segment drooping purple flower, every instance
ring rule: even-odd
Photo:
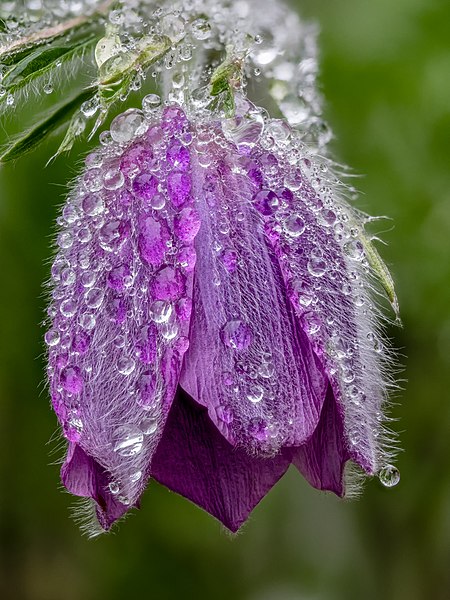
[[[316,487],[342,496],[350,492],[346,464],[354,464],[369,476],[390,468],[381,441],[381,421],[387,386],[377,316],[369,275],[376,258],[364,235],[361,218],[342,198],[328,162],[315,158],[299,143],[292,161],[292,147],[267,143],[261,118],[250,116],[246,125],[228,120],[203,122],[172,104],[146,118],[138,111],[129,111],[112,122],[113,139],[133,140],[105,147],[101,165],[90,162],[64,209],[57,253],[52,269],[51,329],[47,333],[51,399],[69,445],[61,480],[70,492],[93,500],[100,526],[105,530],[138,502],[151,477],[206,509],[234,532],[292,463]],[[135,135],[128,129],[138,120],[139,132]]]

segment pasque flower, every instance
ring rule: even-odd
[[[305,155],[292,167],[289,146],[265,150],[259,141],[264,127],[257,113],[224,122],[191,122],[181,108],[171,104],[155,117],[132,109],[117,117],[111,128],[112,142],[102,151],[89,155],[84,175],[64,207],[58,254],[53,265],[52,329],[47,332],[52,402],[70,445],[62,471],[63,483],[72,493],[94,499],[100,524],[105,529],[138,501],[150,476],[194,501],[235,531],[262,497],[293,463],[314,487],[345,495],[344,464],[350,460],[372,475],[380,469],[379,420],[384,394],[379,342],[367,280],[367,259],[358,219],[330,185],[325,163]],[[265,126],[270,135],[285,124],[273,120]]]
[[[349,189],[337,179],[331,161],[319,155],[329,134],[313,115],[303,130],[284,119],[274,119],[247,99],[243,85],[245,53],[226,59],[212,74],[209,85],[186,99],[186,89],[180,76],[163,105],[155,94],[144,97],[143,110],[133,108],[119,115],[101,136],[102,146],[87,157],[84,171],[63,207],[52,274],[51,325],[45,336],[49,351],[49,377],[52,402],[69,447],[61,472],[66,489],[91,501],[101,528],[106,530],[129,509],[139,505],[141,495],[152,478],[207,510],[233,532],[238,529],[258,502],[293,464],[314,487],[342,496],[354,492],[354,474],[380,474],[386,485],[394,484],[399,475],[389,462],[382,426],[384,405],[391,382],[385,371],[389,354],[380,336],[380,316],[374,300],[379,281],[395,304],[390,277],[364,231],[365,217],[344,200]],[[196,24],[196,40],[211,36],[205,24]],[[272,61],[266,48],[259,58],[262,65]],[[286,117],[292,106],[284,95]]]

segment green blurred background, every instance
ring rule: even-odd
[[[59,490],[58,467],[52,464],[62,453],[50,454],[56,443],[47,444],[57,428],[43,383],[42,338],[43,301],[41,283],[48,273],[49,244],[57,208],[64,196],[67,182],[76,173],[76,152],[43,168],[57,141],[0,171],[0,487],[0,598],[4,600],[111,600],[131,598],[273,600],[450,599],[450,415],[449,386],[450,354],[450,34],[450,3],[428,0],[296,0],[303,15],[317,20],[321,26],[322,82],[327,104],[326,115],[336,134],[334,154],[360,174],[361,207],[371,213],[391,216],[384,238],[390,244],[381,252],[392,268],[397,284],[405,329],[391,331],[395,343],[406,355],[405,389],[394,412],[405,452],[398,457],[402,478],[398,487],[387,491],[376,480],[370,481],[361,500],[349,504],[312,490],[291,470],[254,512],[248,524],[234,540],[216,522],[194,506],[154,483],[144,496],[143,507],[114,533],[89,542],[68,516],[73,499]]]

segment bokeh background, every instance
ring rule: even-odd
[[[64,196],[66,183],[76,172],[76,152],[44,169],[45,162],[56,146],[55,141],[0,172],[0,596],[7,600],[117,600],[130,598],[272,600],[413,600],[450,598],[450,186],[450,4],[443,0],[297,0],[296,6],[304,16],[317,20],[321,28],[322,84],[327,103],[326,116],[335,131],[334,154],[360,174],[361,207],[371,213],[390,215],[384,236],[389,245],[381,250],[396,279],[404,328],[391,331],[394,342],[405,353],[405,388],[394,411],[404,450],[397,461],[403,478],[396,488],[386,491],[375,479],[368,484],[361,500],[349,504],[310,489],[292,469],[257,508],[241,533],[233,540],[212,517],[154,483],[144,496],[142,509],[114,533],[91,542],[82,536],[68,513],[73,500],[58,489],[58,466],[50,464],[61,456],[50,454],[55,444],[48,443],[57,428],[43,383],[42,336],[43,300],[41,283],[48,273],[49,244],[57,208]]]

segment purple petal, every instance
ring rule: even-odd
[[[332,195],[332,190],[321,166],[308,159],[303,160],[301,169],[292,174],[292,168],[285,158],[255,150],[253,158],[263,173],[265,187],[274,190],[279,200],[275,218],[266,210],[262,211],[266,234],[278,259],[283,280],[299,323],[318,357],[331,384],[336,401],[344,419],[344,434],[349,456],[371,475],[378,470],[382,454],[377,437],[386,390],[386,381],[380,356],[377,352],[378,337],[377,310],[373,302],[368,273],[369,269],[362,240],[360,219],[351,208]],[[292,190],[279,184],[282,180],[294,181]],[[277,162],[276,175],[273,166],[274,157]]]
[[[349,457],[345,445],[342,416],[335,401],[331,387],[329,385],[318,426],[309,440],[294,452],[293,463],[312,486],[318,489],[331,491],[342,497],[345,491],[343,477],[345,463]]]
[[[219,432],[210,419],[206,410],[195,402],[184,391],[179,388],[165,427],[164,434],[155,454],[152,466],[152,476],[158,481],[172,490],[191,500],[214,516],[233,532],[237,531],[253,509],[286,471],[289,466],[291,458],[291,449],[285,450],[275,458],[262,458],[250,457],[244,449],[233,447]]]
[[[271,245],[266,238],[262,216],[252,201],[257,189],[252,180],[242,174],[244,162],[234,148],[223,140],[220,146],[214,142],[201,150],[208,155],[209,167],[200,169],[193,161],[193,191],[202,226],[195,240],[197,259],[194,289],[194,306],[190,334],[190,346],[185,358],[180,384],[195,400],[208,408],[210,417],[231,444],[245,446],[248,451],[263,455],[274,455],[282,446],[297,446],[309,439],[317,426],[326,391],[327,381],[306,334],[300,325],[288,297],[278,260]]]
[[[169,146],[175,144],[171,134],[157,136],[153,128],[151,141],[146,137],[118,153],[104,154],[102,167],[88,168],[64,209],[65,220],[60,219],[59,250],[52,269],[53,302],[49,310],[53,328],[46,337],[49,344],[49,371],[52,400],[67,439],[75,445],[64,469],[64,480],[74,492],[93,497],[108,527],[117,515],[136,503],[146,484],[153,455],[160,439],[177,385],[184,354],[189,344],[188,337],[195,257],[194,240],[201,224],[185,191],[191,186],[190,150],[183,152],[183,190],[183,211],[169,201],[171,171],[165,159]],[[101,465],[102,475],[98,474],[97,465]],[[182,250],[184,262],[178,260]],[[116,508],[119,501],[125,508]]]
[[[69,492],[75,495],[83,497],[92,498],[96,503],[96,512],[99,523],[103,529],[109,529],[113,523],[121,517],[130,507],[120,502],[117,497],[110,492],[108,485],[110,481],[110,477],[106,471],[91,457],[86,454],[78,444],[70,443],[66,459],[61,469],[61,478],[64,485]]]

